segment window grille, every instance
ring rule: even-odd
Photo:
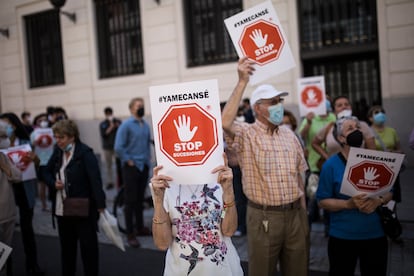
[[[377,43],[377,25],[376,4],[376,0],[299,0],[301,27],[301,48],[303,52],[336,47],[352,46],[364,44]]]
[[[64,74],[62,50],[59,12],[56,9],[51,10],[29,15],[23,17],[26,37],[29,78],[29,87],[34,88],[61,84],[65,84]]]
[[[96,22],[98,44],[99,66],[99,78],[106,78],[138,74],[144,73],[144,63],[142,41],[141,22],[140,13],[139,0],[95,0]]]
[[[212,0],[184,0],[184,10],[186,30],[187,66],[190,67],[229,62],[236,61],[238,57],[233,45],[230,37],[224,25],[224,19],[242,11],[242,0],[222,0],[218,1]]]
[[[304,71],[304,76],[314,76],[321,75],[325,76],[325,82],[326,92],[332,99],[340,95],[345,95],[349,97],[353,107],[353,114],[366,121],[366,113],[369,106],[382,103],[380,81],[377,26],[376,0],[298,0],[301,35],[301,55]]]

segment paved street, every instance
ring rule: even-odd
[[[403,222],[403,236],[404,244],[400,245],[390,242],[389,275],[411,275],[414,270],[414,190],[413,182],[414,176],[414,169],[405,171],[401,176],[402,180],[402,185],[403,201],[398,206],[400,220]],[[142,246],[141,249],[135,249],[129,248],[124,240],[127,250],[125,254],[114,247],[103,234],[99,234],[99,238],[101,245],[101,265],[102,275],[161,275],[161,269],[151,270],[152,274],[123,274],[106,267],[108,262],[125,267],[125,265],[134,265],[134,259],[138,267],[155,262],[158,267],[163,264],[164,253],[156,249],[154,245],[151,237],[141,237],[140,240]],[[52,226],[50,213],[42,211],[38,202],[35,209],[34,229],[38,237],[38,245],[40,263],[49,269],[50,265],[47,260],[53,255],[53,259],[58,262],[58,253],[57,232]],[[311,248],[310,269],[313,275],[327,275],[328,267],[328,262],[326,248],[328,239],[324,237],[323,226],[320,222],[313,225],[311,235]],[[247,265],[247,243],[245,237],[234,237],[233,241],[245,266]],[[15,254],[20,256],[14,257],[14,263],[16,268],[15,275],[22,275],[17,272],[22,269],[23,256],[20,248],[16,247]],[[112,201],[116,192],[114,189],[107,192],[108,204],[108,210],[112,210]],[[151,225],[152,211],[151,207],[145,210],[145,218],[147,225]],[[56,271],[48,271],[48,275],[56,275],[59,271],[59,265],[54,265],[50,268]],[[20,238],[20,233],[16,233],[15,244],[21,243]],[[115,259],[119,259],[119,263],[114,263]],[[156,260],[149,260],[152,258],[156,258]],[[139,271],[144,272],[140,267]],[[54,248],[52,253],[50,248]]]

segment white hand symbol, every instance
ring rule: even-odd
[[[10,156],[10,157],[12,160],[14,164],[19,164],[21,160],[21,156],[17,153],[12,153]]]
[[[186,121],[185,115],[180,116],[178,118],[178,125],[175,119],[174,122],[174,124],[177,130],[178,135],[181,142],[186,142],[191,140],[194,136],[194,135],[198,128],[198,126],[196,126],[191,130],[190,131],[190,126],[191,118],[188,116]]]
[[[373,181],[374,180],[381,175],[378,175],[380,174],[375,175],[377,171],[378,170],[373,167],[368,167],[370,168],[364,168],[364,178],[369,181]]]
[[[313,89],[310,89],[307,93],[307,95],[308,99],[313,100],[316,98],[316,95]]]
[[[264,47],[266,45],[267,41],[268,34],[265,34],[264,38],[262,35],[262,31],[257,29],[255,29],[249,37],[252,39],[258,48]]]
[[[47,139],[46,137],[43,137],[41,143],[41,145],[47,145],[48,140]]]

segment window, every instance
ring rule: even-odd
[[[341,47],[343,52],[346,47],[371,45],[372,46],[377,44],[377,25],[376,4],[376,0],[300,0],[299,3],[301,18],[301,50],[305,53],[317,50],[323,50]]]
[[[374,104],[381,104],[380,80],[378,46],[377,27],[376,0],[299,0],[299,13],[301,41],[301,56],[305,76],[324,75],[327,94],[334,98],[339,95],[347,95],[353,105],[353,113],[361,119],[365,119],[367,108]]]
[[[242,11],[242,0],[223,0],[219,1],[209,0],[184,0],[184,13],[185,17],[186,33],[187,65],[190,67],[236,61],[238,57],[224,24],[224,19]]]
[[[61,41],[60,20],[59,12],[53,9],[53,10],[46,11],[30,15],[24,16],[24,21],[26,34],[27,52],[29,71],[29,87],[32,88],[41,87],[60,84],[65,84],[64,75],[62,49]]]
[[[353,108],[353,114],[362,120],[365,120],[370,105],[381,105],[380,87],[379,78],[379,69],[378,59],[376,54],[363,54],[323,60],[308,61],[304,63],[304,72],[305,76],[312,76],[325,75],[326,93],[333,99],[340,95],[348,95]]]
[[[98,42],[99,66],[99,78],[106,78],[139,74],[144,72],[144,66],[141,31],[139,0],[95,0],[96,22]]]

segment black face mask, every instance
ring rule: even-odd
[[[140,107],[137,111],[136,113],[139,118],[143,117],[145,113],[144,107]]]
[[[363,141],[363,135],[361,131],[357,129],[355,130],[349,134],[348,135],[346,138],[346,143],[351,147],[359,147],[362,145]]]

